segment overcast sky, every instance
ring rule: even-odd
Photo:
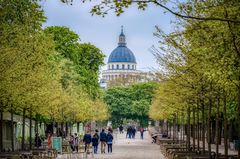
[[[149,52],[149,48],[153,45],[157,45],[158,39],[152,35],[155,31],[155,25],[157,25],[164,31],[169,33],[172,29],[172,24],[169,23],[174,20],[174,16],[168,13],[164,15],[163,11],[159,7],[153,6],[148,7],[146,11],[140,11],[134,6],[133,6],[126,10],[126,12],[119,17],[110,12],[105,18],[98,16],[93,16],[89,13],[90,9],[93,4],[88,3],[86,4],[81,4],[79,0],[75,0],[73,5],[67,5],[59,1],[61,0],[48,0],[40,2],[44,10],[47,17],[47,21],[44,25],[44,27],[49,26],[66,26],[79,35],[81,39],[81,42],[89,42],[101,49],[106,56],[105,63],[107,63],[108,56],[110,55],[111,51],[117,47],[118,39],[122,24],[124,27],[124,32],[126,36],[127,45],[132,51],[135,55],[137,62],[137,69],[144,70],[158,67],[153,55]],[[105,65],[102,69],[106,69]]]

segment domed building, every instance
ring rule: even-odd
[[[122,84],[126,84],[128,83],[137,81],[140,71],[137,70],[137,64],[135,56],[133,52],[127,47],[126,42],[126,38],[123,32],[123,28],[122,26],[121,33],[119,36],[119,40],[118,45],[111,53],[108,59],[107,68],[107,70],[104,70],[102,74],[102,78],[101,83],[102,87],[106,87],[107,86],[103,86],[105,82],[108,86],[109,83],[115,83],[117,82]]]

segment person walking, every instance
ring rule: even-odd
[[[77,153],[78,151],[78,149],[80,141],[78,136],[76,132],[74,138],[74,149]]]
[[[97,153],[98,148],[99,140],[96,132],[93,136],[92,140],[92,144],[94,149],[94,154],[98,154]]]
[[[101,131],[100,135],[101,149],[101,153],[105,153],[105,149],[107,140],[107,134],[106,134],[104,129],[102,129],[102,133]]]
[[[132,137],[134,140],[136,132],[136,129],[133,125],[132,132]]]
[[[119,127],[120,134],[124,133],[123,132],[123,126],[121,124]]]
[[[128,138],[130,131],[130,127],[127,127],[126,139],[127,138]]]
[[[52,147],[52,134],[50,133],[48,133],[48,139],[47,137],[48,143],[48,149],[51,149]]]
[[[71,148],[71,149],[73,153],[75,149],[74,144],[74,136],[72,134],[70,137],[69,144]]]
[[[128,135],[131,140],[132,136],[133,130],[131,126],[129,127],[129,131]]]
[[[36,133],[35,138],[35,147],[39,148],[40,147],[42,146],[42,141],[38,133]]]
[[[143,139],[144,129],[142,126],[140,129],[141,139]]]
[[[83,140],[84,144],[85,142],[85,152],[89,153],[90,143],[92,142],[92,138],[90,132],[88,132],[84,135]]]
[[[112,130],[111,126],[109,126],[108,131],[112,133],[113,133],[113,128]]]
[[[112,153],[112,148],[113,136],[111,132],[109,131],[107,135],[107,143],[108,149],[108,153]]]

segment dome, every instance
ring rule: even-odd
[[[134,55],[130,49],[123,45],[120,45],[112,51],[109,57],[108,62],[108,63],[115,62],[121,62],[136,63],[136,60]]]

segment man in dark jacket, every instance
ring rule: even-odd
[[[87,151],[88,154],[89,152],[90,144],[92,141],[91,135],[90,132],[88,132],[84,135],[83,140],[84,144],[85,142],[85,153]]]
[[[105,149],[107,140],[107,134],[106,134],[104,129],[102,129],[102,133],[101,131],[100,135],[101,149],[101,153],[105,153]]]
[[[108,153],[112,153],[112,147],[113,137],[111,132],[109,131],[107,135],[107,141],[108,149]]]

